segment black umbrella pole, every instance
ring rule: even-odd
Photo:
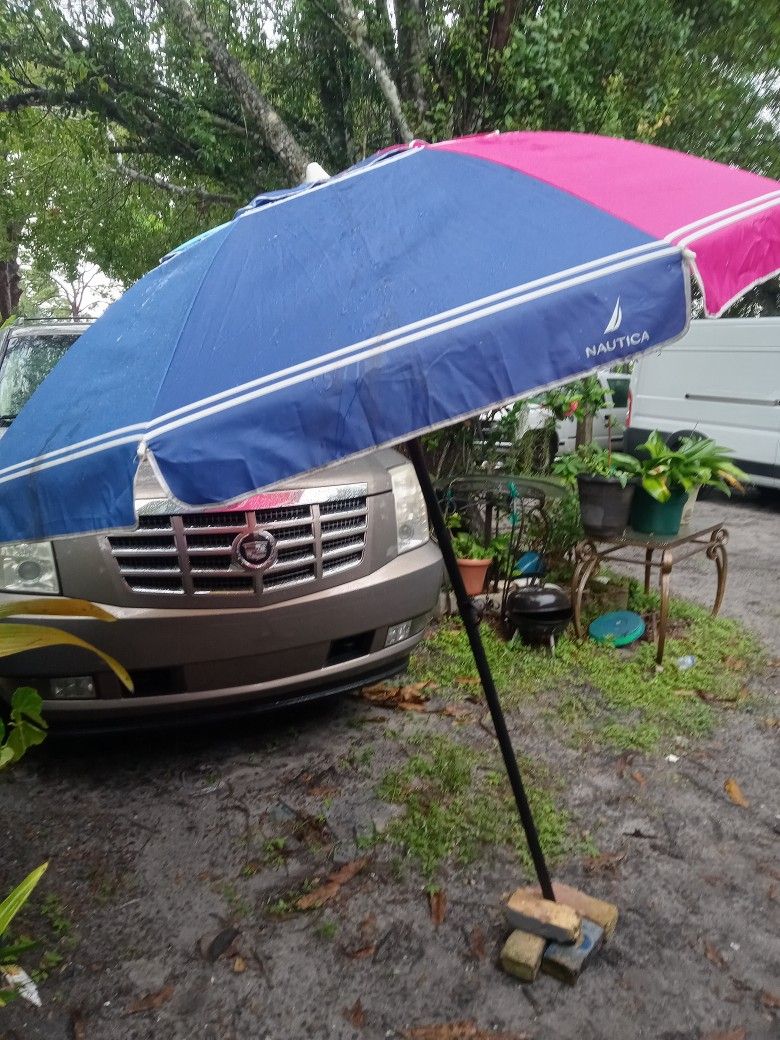
[[[552,884],[529,803],[527,798],[504,715],[481,638],[474,605],[468,596],[457,564],[450,534],[441,511],[427,468],[419,438],[407,443],[410,458],[413,463],[425,500],[429,515],[455,595],[458,608],[464,624],[491,716],[520,817],[541,889],[545,898],[555,900]]]

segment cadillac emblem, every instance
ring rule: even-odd
[[[234,561],[243,568],[250,571],[264,571],[273,565],[277,558],[277,549],[276,540],[270,532],[257,529],[241,533],[235,540],[232,547],[232,553]]]

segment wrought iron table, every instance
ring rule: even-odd
[[[702,552],[715,563],[717,571],[717,590],[711,614],[716,616],[722,603],[727,577],[727,550],[728,533],[722,521],[699,529],[695,524],[684,527],[674,536],[647,535],[627,528],[620,538],[604,539],[589,537],[579,542],[575,549],[575,566],[571,583],[571,594],[575,634],[581,639],[585,634],[582,624],[581,611],[583,593],[589,579],[602,561],[621,562],[644,567],[644,590],[650,592],[652,568],[658,568],[661,599],[658,626],[657,665],[662,663],[667,627],[671,574],[674,564]],[[622,550],[644,550],[644,559],[636,553],[632,555],[618,555]]]

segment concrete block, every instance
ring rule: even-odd
[[[579,976],[603,943],[604,931],[600,926],[583,917],[581,937],[575,944],[549,943],[542,958],[542,971],[571,985],[575,984]]]
[[[506,972],[526,982],[533,982],[538,974],[545,948],[546,942],[544,938],[519,930],[514,930],[508,938],[500,954],[501,965]]]
[[[616,905],[599,899],[561,882],[553,881],[553,890],[557,901],[573,909],[582,917],[594,922],[604,929],[604,942],[613,934],[620,914]],[[539,887],[529,886],[516,891],[524,893],[533,898],[542,899]]]
[[[539,893],[530,894],[526,889],[518,889],[510,897],[505,908],[505,915],[511,927],[563,943],[574,942],[579,939],[581,928],[581,919],[579,914],[569,906],[542,898]]]

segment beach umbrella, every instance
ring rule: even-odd
[[[227,223],[179,248],[129,290],[76,343],[26,405],[0,444],[0,540],[31,540],[135,525],[133,483],[140,461],[147,458],[172,497],[194,508],[237,500],[258,489],[384,445],[407,443],[472,645],[542,888],[551,898],[552,890],[492,678],[422,456],[419,436],[511,400],[676,340],[690,323],[690,275],[699,282],[707,315],[717,316],[747,289],[780,270],[780,181],[638,142],[567,133],[505,133],[391,148],[334,177],[259,196]]]

